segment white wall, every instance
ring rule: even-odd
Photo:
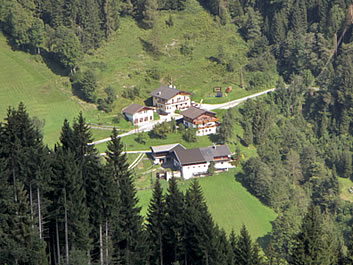
[[[153,110],[143,110],[143,111],[136,113],[133,115],[132,119],[133,125],[136,118],[139,121],[135,124],[139,125],[144,124],[152,120],[153,120],[153,116],[154,112]],[[142,117],[143,121],[141,123],[140,120]],[[145,118],[147,118],[147,121],[145,121]]]
[[[185,110],[191,106],[191,103],[190,96],[186,95],[187,96],[181,95],[176,95],[176,96],[168,100],[165,104],[161,103],[157,103],[157,98],[156,100],[154,96],[153,99],[153,104],[165,112],[170,113],[174,112],[178,109]],[[180,102],[177,101],[180,100]],[[184,98],[185,96],[185,100]]]
[[[195,165],[191,165],[183,166],[181,172],[182,170],[182,175],[184,179],[189,179],[193,177],[195,173],[195,175],[202,173],[202,174],[207,172],[209,165],[209,163],[205,163],[203,164]]]
[[[199,127],[197,132],[196,133],[197,136],[200,136],[212,134],[216,134],[218,126],[217,127],[213,127],[205,129],[201,128],[204,126],[201,127]],[[191,127],[195,128],[198,127],[194,124],[188,121],[185,121],[184,119],[184,125],[189,128]],[[205,126],[211,126],[217,124],[214,122],[209,122],[211,123],[207,123]]]
[[[207,128],[205,129],[199,128],[196,134],[198,136],[208,135],[211,134],[216,134],[217,132],[217,128],[219,127],[210,127],[212,128]]]
[[[233,164],[232,166],[230,162],[216,162],[215,164],[215,168],[220,170],[221,169],[225,169],[234,168]]]

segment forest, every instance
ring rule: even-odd
[[[266,143],[284,154],[280,155],[272,150],[265,152],[265,146],[258,146],[259,158],[251,158],[244,163],[244,176],[237,176],[249,189],[265,203],[276,209],[280,214],[274,223],[270,241],[262,252],[260,245],[252,240],[244,225],[238,235],[233,232],[229,235],[216,225],[207,207],[198,181],[194,180],[185,193],[180,191],[175,178],[169,180],[168,191],[164,193],[158,180],[154,183],[153,194],[145,220],[140,214],[132,172],[128,171],[127,155],[123,153],[123,145],[114,128],[103,160],[91,142],[91,135],[82,113],[76,118],[71,127],[68,121],[64,121],[58,143],[51,149],[44,145],[40,133],[21,102],[17,109],[9,107],[8,114],[0,128],[0,178],[2,182],[0,196],[0,263],[5,264],[352,264],[352,244],[350,229],[346,247],[343,233],[338,229],[351,221],[353,207],[349,204],[340,204],[337,198],[337,174],[347,174],[347,161],[342,172],[332,171],[316,153],[317,146],[308,144],[305,148],[298,144],[303,128],[287,130],[291,121],[278,121],[278,129],[273,128],[279,135],[283,126],[284,132],[294,134],[288,144],[275,147],[269,129]],[[243,108],[269,116],[262,108],[268,103],[253,105],[250,100]],[[258,141],[264,127],[253,123],[253,138],[245,141]],[[292,121],[298,123],[299,113]],[[308,142],[315,138],[314,132],[310,136]],[[277,167],[270,163],[277,159]]]
[[[244,225],[239,234],[226,234],[212,219],[197,180],[193,182],[185,193],[181,192],[175,179],[170,180],[166,194],[162,190],[160,184],[156,182],[146,218],[141,216],[133,180],[117,131],[113,129],[104,160],[91,143],[92,136],[82,113],[71,123],[63,120],[60,138],[53,149],[45,145],[42,134],[22,103],[16,108],[10,107],[6,117],[0,125],[0,207],[0,264],[203,264],[353,264],[353,208],[351,203],[340,198],[340,178],[353,179],[353,6],[351,0],[253,0],[200,0],[201,5],[212,14],[221,27],[234,23],[249,47],[247,71],[261,71],[274,63],[280,76],[275,91],[261,99],[247,102],[240,107],[240,118],[232,108],[223,115],[221,142],[234,141],[233,123],[240,123],[245,134],[236,136],[239,145],[256,147],[257,156],[240,162],[243,171],[235,176],[250,192],[278,214],[267,241],[260,244],[252,240]],[[119,18],[126,16],[132,16],[142,28],[155,30],[155,19],[162,10],[183,11],[188,0],[16,0],[0,0],[0,27],[14,48],[37,54],[61,64],[75,82],[83,55],[99,47],[119,28]],[[232,61],[220,56],[217,60],[228,68],[232,68]],[[254,79],[250,86],[258,85]]]

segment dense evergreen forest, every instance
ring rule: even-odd
[[[71,127],[66,119],[63,124],[59,141],[52,151],[44,145],[39,131],[21,103],[17,109],[10,108],[4,122],[0,127],[0,178],[2,183],[0,194],[0,264],[224,264],[352,264],[353,243],[349,239],[345,248],[343,232],[338,229],[351,221],[352,205],[341,205],[337,198],[337,174],[347,174],[348,166],[346,161],[343,173],[330,170],[318,153],[320,146],[309,143],[315,139],[314,131],[305,131],[305,126],[290,127],[300,119],[301,115],[297,112],[299,105],[295,109],[292,120],[280,119],[269,124],[272,128],[264,135],[264,127],[256,125],[257,118],[253,118],[253,140],[259,141],[259,137],[268,138],[264,145],[258,146],[259,158],[251,158],[244,163],[243,183],[267,204],[275,208],[280,214],[273,225],[273,231],[264,255],[259,245],[253,242],[244,225],[238,236],[232,232],[229,236],[215,224],[209,212],[198,183],[195,179],[184,194],[180,191],[175,179],[170,180],[167,194],[163,192],[158,180],[155,184],[146,219],[141,216],[131,173],[116,129],[112,131],[111,140],[108,144],[104,163],[95,146],[87,144],[92,140],[88,127],[81,113],[74,121]],[[263,113],[269,120],[270,114],[263,108],[278,96],[292,89],[278,91],[264,103],[256,105],[250,102],[243,108],[251,113]],[[291,134],[286,144],[274,142],[270,135],[276,134],[280,137],[281,133]],[[330,139],[326,131],[326,142]],[[306,138],[308,142],[298,143]],[[352,136],[344,135],[352,141]]]
[[[231,264],[353,264],[352,204],[339,199],[339,178],[353,178],[353,29],[352,25],[353,9],[351,0],[258,0],[205,0],[200,2],[222,26],[233,22],[250,47],[246,69],[259,71],[275,60],[280,76],[276,91],[260,100],[246,102],[240,109],[242,117],[238,119],[232,109],[223,116],[222,135],[224,142],[230,141],[233,123],[240,122],[244,129],[244,135],[239,135],[239,144],[256,146],[257,156],[242,162],[243,173],[236,176],[248,190],[278,213],[267,242],[261,246],[251,240],[245,226],[238,234],[228,235],[215,224],[208,210],[198,182],[194,181],[185,194],[180,191],[175,180],[171,180],[166,195],[156,181],[146,220],[140,215],[132,176],[120,141],[114,129],[104,162],[93,145],[88,145],[92,137],[81,113],[71,124],[64,120],[59,141],[52,150],[44,145],[42,136],[22,103],[16,108],[10,108],[4,122],[0,126],[0,264]],[[144,29],[153,28],[155,18],[161,10],[183,11],[188,0],[75,0],[0,0],[0,26],[14,47],[36,53],[58,62],[70,73],[76,72],[83,54],[96,48],[119,27],[119,17],[132,15]]]

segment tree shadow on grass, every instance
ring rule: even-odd
[[[257,238],[256,242],[261,246],[265,253],[268,252],[265,250],[267,250],[271,241],[271,237],[270,232],[265,235],[261,237]],[[272,225],[272,222],[271,223]]]
[[[55,74],[61,76],[68,76],[68,71],[57,62],[56,62],[54,58],[54,54],[45,50],[41,50],[41,55],[43,59],[44,62],[51,71]]]
[[[4,32],[3,33],[6,38],[6,42],[10,47],[12,51],[20,51],[25,52],[33,56],[37,56],[38,57],[34,60],[38,62],[40,61],[44,62],[46,65],[51,71],[53,73],[60,76],[68,76],[68,74],[67,70],[60,65],[60,64],[55,61],[53,54],[42,48],[40,48],[40,54],[36,53],[36,51],[27,47],[20,47],[16,44],[14,39]]]
[[[217,134],[212,134],[208,135],[209,140],[213,143],[218,144],[223,144],[221,137]]]
[[[164,54],[159,50],[153,47],[152,43],[145,40],[140,37],[139,38],[139,39],[143,47],[143,50],[147,52],[149,55],[155,59],[157,59]]]

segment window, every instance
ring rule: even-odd
[[[148,121],[148,117],[146,117],[145,116],[144,121]]]
[[[138,119],[135,119],[134,122],[135,124],[138,123]]]
[[[150,120],[154,119],[153,118],[153,116],[150,116]]]
[[[143,122],[143,118],[140,118],[140,122]]]

